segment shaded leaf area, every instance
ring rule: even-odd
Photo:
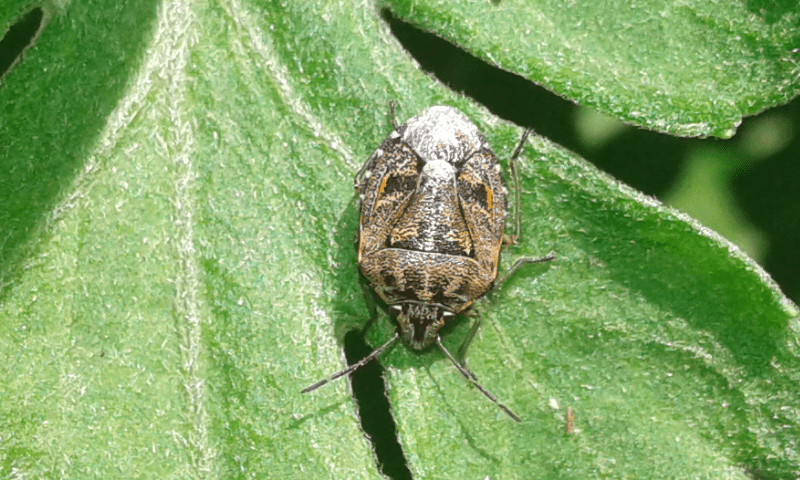
[[[356,267],[357,197],[351,182],[359,165],[390,131],[387,102],[398,99],[400,121],[437,102],[458,106],[481,127],[500,158],[508,158],[521,133],[422,74],[391,36],[379,13],[349,4],[198,1],[139,4],[74,4],[49,25],[36,47],[10,72],[0,93],[3,105],[0,183],[2,254],[0,345],[8,374],[0,378],[1,476],[42,477],[242,478],[382,478],[381,460],[361,429],[373,414],[358,410],[342,380],[305,396],[299,390],[343,367],[346,333],[367,327],[367,345],[380,345],[396,328],[363,290]],[[392,474],[449,478],[588,478],[661,475],[675,477],[797,476],[800,462],[793,454],[798,422],[797,312],[751,263],[714,236],[605,177],[565,151],[539,139],[525,152],[523,243],[504,252],[503,268],[520,256],[558,255],[556,261],[526,269],[479,306],[486,320],[465,358],[482,383],[525,420],[519,427],[469,385],[439,353],[398,346],[381,359],[392,416],[405,459]],[[466,315],[446,331],[446,346],[454,352],[470,328]],[[576,411],[575,435],[563,436],[566,407]]]
[[[383,379],[384,370],[377,361],[373,360],[351,374],[351,386],[354,399],[357,403],[363,430],[373,447],[381,471],[385,476],[394,480],[411,479],[412,477],[404,454],[397,438],[397,429],[391,414],[391,405],[385,393],[385,383]],[[371,348],[365,344],[360,332],[352,331],[345,338],[345,349],[349,366],[371,354]]]
[[[388,3],[398,17],[455,43],[489,63],[514,72],[543,85],[559,95],[636,125],[681,136],[715,136],[725,138],[732,136],[742,117],[787,102],[800,92],[797,73],[800,69],[800,54],[797,50],[800,34],[795,27],[800,19],[800,5],[779,2],[734,2],[718,5],[700,1],[682,2],[658,1],[645,4],[557,4],[550,2],[481,2],[456,4],[437,1],[425,2],[399,0]]]
[[[37,236],[59,200],[70,193],[69,185],[82,168],[87,156],[94,148],[106,120],[125,93],[126,82],[135,70],[151,36],[158,2],[117,3],[118,8],[128,13],[119,18],[114,11],[101,7],[102,2],[86,2],[71,9],[63,21],[84,19],[95,11],[95,25],[107,23],[117,28],[99,30],[92,35],[69,35],[70,42],[59,42],[59,34],[43,37],[37,45],[47,56],[27,55],[24,68],[15,73],[15,77],[4,79],[2,94],[5,99],[0,134],[5,140],[0,147],[0,158],[4,162],[0,178],[0,231],[4,232],[0,250],[0,269],[6,282],[19,273],[20,264],[30,252],[28,246],[37,240]],[[17,16],[30,2],[6,2],[8,21],[18,20]],[[5,282],[0,282],[0,295],[3,295]],[[49,15],[61,12],[48,11]]]
[[[0,41],[0,78],[2,78],[7,71],[18,59],[24,50],[30,46],[37,32],[41,27],[43,15],[43,10],[40,8],[33,8],[7,29]]]

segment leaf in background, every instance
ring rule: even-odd
[[[449,92],[414,67],[371,5],[309,2],[95,2],[61,5],[36,45],[5,79],[2,89],[0,196],[0,345],[7,373],[0,381],[0,473],[29,477],[374,478],[380,476],[343,381],[305,396],[299,390],[341,367],[343,334],[366,323],[369,312],[358,279],[353,241],[358,221],[352,175],[390,130],[387,102],[398,100],[400,121],[431,105],[445,102],[464,110],[487,135],[499,158],[507,159],[520,132]],[[523,243],[505,252],[504,267],[520,256],[556,252],[554,264],[525,269],[479,307],[486,320],[466,359],[484,384],[526,420],[517,426],[466,383],[442,357],[397,347],[383,359],[400,438],[412,473],[433,478],[630,477],[744,477],[745,470],[778,477],[797,475],[798,399],[798,313],[756,265],[703,228],[622,186],[541,138],[527,148],[523,174]],[[648,116],[647,124],[689,116],[678,102]],[[383,315],[367,333],[376,346],[395,328]],[[730,129],[735,117],[752,111],[740,108],[735,114],[714,113],[713,132]],[[615,92],[613,112],[642,107],[636,100]],[[611,81],[588,72],[572,80],[590,89]],[[566,407],[575,409],[577,435],[562,435]],[[489,30],[503,43],[508,21]],[[6,25],[25,3],[0,15]],[[458,17],[441,15],[456,32]],[[787,92],[778,80],[763,88]],[[524,73],[527,61],[506,67]]]
[[[760,1],[709,2],[704,0],[675,1],[671,0],[604,2],[506,0],[467,2],[393,0],[388,3],[397,16],[457,44],[488,62],[533,80],[560,95],[628,122],[655,130],[683,136],[732,136],[742,117],[788,102],[800,92],[797,77],[800,66],[800,7],[793,1],[776,2]]]

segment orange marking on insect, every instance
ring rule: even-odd
[[[384,175],[381,180],[376,197],[376,201],[382,197],[386,184],[388,176],[389,175]]]

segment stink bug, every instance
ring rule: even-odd
[[[394,120],[394,104],[391,110],[394,129],[367,161],[356,176],[355,187],[360,193],[360,216],[358,246],[358,267],[379,297],[387,304],[397,320],[399,330],[390,340],[359,362],[303,390],[309,392],[364,365],[401,338],[414,349],[423,349],[435,343],[462,374],[485,395],[516,421],[521,420],[479,384],[474,374],[452,356],[444,346],[439,333],[446,323],[462,312],[495,286],[501,247],[505,243],[515,243],[516,237],[503,236],[507,206],[507,192],[500,165],[481,132],[463,113],[449,106],[433,106],[399,127]],[[517,234],[519,230],[519,197],[515,164],[529,133],[525,131],[510,161],[516,195]],[[553,255],[534,260],[524,259],[515,264],[509,273],[525,263],[553,260]]]

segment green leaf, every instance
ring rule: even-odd
[[[532,79],[558,94],[633,124],[682,136],[732,136],[743,117],[786,102],[799,93],[797,77],[800,63],[800,28],[800,10],[796,2],[709,2],[705,0],[628,2],[557,2],[518,0],[466,2],[392,0],[389,4],[399,17],[461,46],[487,62]]]
[[[353,240],[359,220],[352,176],[389,131],[388,102],[397,99],[399,121],[442,102],[460,108],[481,127],[500,158],[507,159],[521,133],[417,70],[373,6],[328,2],[98,2],[47,3],[50,24],[0,87],[0,293],[0,346],[6,374],[0,380],[0,472],[3,477],[302,478],[378,478],[380,474],[343,379],[305,396],[299,390],[343,367],[341,345],[345,332],[366,325],[370,309],[359,283]],[[441,355],[397,347],[383,358],[393,412],[410,471],[417,477],[444,478],[744,478],[748,475],[780,478],[800,475],[796,446],[800,425],[798,312],[757,265],[711,231],[612,180],[563,149],[539,137],[530,142],[523,161],[522,243],[504,251],[502,269],[520,257],[556,253],[554,263],[523,268],[499,291],[477,305],[485,320],[466,357],[483,384],[525,420],[517,425],[467,383]],[[514,23],[537,16],[555,21],[558,13],[484,2],[480,7],[506,20],[480,23],[482,41],[495,38],[496,48],[468,42],[479,13],[445,13],[444,7],[394,6],[400,13],[413,10],[423,24],[489,58],[504,48],[517,56],[497,62],[580,102],[593,95],[602,109],[674,132],[700,134],[727,132],[739,117],[787,99],[797,92],[797,66],[784,54],[764,55],[745,68],[725,70],[726,84],[708,67],[688,76],[641,53],[643,33],[619,43],[613,76],[567,64],[545,71],[563,49],[532,23],[526,49],[512,42]],[[748,17],[746,25],[730,20],[731,37],[769,39],[776,52],[797,34],[788,28],[798,10],[747,15],[732,5],[738,16],[692,23],[713,38],[724,19]],[[573,8],[572,13],[619,36],[628,24],[645,24],[652,15],[623,17]],[[641,64],[671,90],[637,88],[622,81]],[[382,314],[367,332],[371,345],[383,343],[395,326]],[[0,25],[11,24],[27,2],[0,9]],[[718,40],[696,55],[726,56]],[[468,325],[463,321],[445,342],[454,348]],[[574,433],[565,435],[566,408],[575,411]],[[682,81],[705,85],[692,99]],[[673,55],[701,64],[677,46]],[[578,48],[571,61],[590,55]]]

